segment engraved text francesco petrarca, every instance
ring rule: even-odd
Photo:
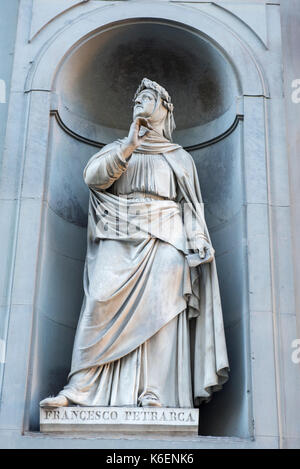
[[[44,409],[44,420],[49,421],[57,420],[70,421],[74,420],[83,422],[96,421],[103,421],[110,422],[123,421],[130,422],[128,421],[152,422],[176,422],[189,423],[197,421],[194,414],[190,409],[161,409],[155,410],[135,409],[131,410],[125,409],[108,409],[103,410],[93,409],[84,409],[80,408],[76,409],[61,408],[57,409]]]

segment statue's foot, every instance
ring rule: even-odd
[[[158,398],[155,394],[151,393],[147,393],[140,397],[139,400],[139,405],[143,407],[162,407],[162,405]]]
[[[57,395],[56,397],[49,397],[45,399],[40,402],[40,407],[64,407],[69,405],[69,401],[65,396],[61,395]]]

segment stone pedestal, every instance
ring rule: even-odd
[[[187,432],[197,434],[198,430],[199,409],[187,408],[175,408],[111,407],[77,407],[43,408],[40,409],[40,432],[102,432],[125,431],[136,432],[140,431],[155,432],[167,431],[168,432]]]

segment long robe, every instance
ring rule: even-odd
[[[215,261],[200,266],[201,260],[196,250],[198,234],[209,237],[205,221],[197,173],[191,156],[179,146],[151,135],[126,163],[120,153],[121,140],[110,144],[92,157],[84,171],[84,177],[90,188],[90,203],[88,233],[88,245],[84,277],[85,296],[76,334],[69,383],[61,393],[74,402],[83,405],[138,405],[142,396],[150,392],[166,407],[190,407],[210,398],[213,391],[219,390],[228,377],[228,364],[221,306]],[[195,339],[190,357],[189,321],[195,317]],[[188,266],[192,254],[194,267]],[[191,376],[191,361],[195,365]]]

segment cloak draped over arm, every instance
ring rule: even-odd
[[[196,317],[196,324],[194,354],[194,394],[195,402],[199,404],[204,401],[208,402],[211,398],[213,392],[220,390],[222,386],[228,379],[229,366],[226,345],[222,310],[216,264],[215,258],[209,263],[200,265],[200,256],[199,259],[199,266],[191,267],[192,293],[189,303],[189,317]],[[203,205],[196,167],[192,158],[185,150],[181,149],[164,154],[174,172],[187,208],[188,216],[193,218],[195,223],[187,223],[186,229],[195,228],[187,233],[189,240],[193,240],[196,247],[199,233],[203,233],[210,242],[210,236],[205,222]]]
[[[127,169],[128,163],[122,156],[120,149],[113,144],[109,144],[91,158],[84,171],[84,178],[85,182],[90,188],[98,190],[104,190],[110,187]]]
[[[194,357],[194,398],[196,404],[210,400],[213,392],[218,391],[227,380],[229,368],[226,346],[222,310],[215,258],[209,263],[200,265],[201,259],[199,255],[199,265],[190,268],[192,290],[188,299],[188,314],[190,318],[195,318],[195,341],[193,353]],[[210,243],[210,239],[205,220],[201,193],[196,168],[192,158],[187,152],[177,145],[168,144],[161,147],[156,146],[155,151],[163,155],[175,174],[181,199],[184,204],[184,221],[190,249],[188,252],[197,254],[197,238],[204,235]],[[120,151],[120,140],[105,147],[90,159],[84,171],[84,178],[91,190],[91,201],[90,205],[93,224],[89,227],[96,226],[99,215],[97,209],[97,204],[101,204],[105,200],[113,202],[115,196],[106,191],[127,169],[128,162],[123,160]],[[136,151],[146,153],[149,149],[146,144]],[[90,243],[95,238],[92,232],[89,236]],[[187,249],[183,254],[187,255]],[[149,153],[154,153],[150,149]]]

